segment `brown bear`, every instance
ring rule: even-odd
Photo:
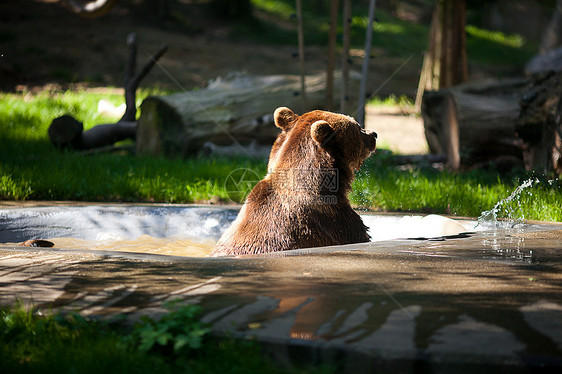
[[[252,189],[233,224],[222,236],[210,256],[268,253],[303,248],[368,242],[370,237],[359,215],[352,210],[347,196],[350,191],[354,174],[375,149],[377,136],[375,132],[366,133],[352,117],[320,110],[312,111],[299,116],[286,107],[279,107],[274,114],[274,123],[282,130],[271,148],[268,166],[268,174]]]

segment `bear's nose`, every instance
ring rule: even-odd
[[[366,132],[368,131],[363,131],[362,135],[365,145],[371,152],[375,150],[376,147],[377,133],[373,131]]]

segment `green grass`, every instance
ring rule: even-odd
[[[559,202],[562,201],[562,181],[553,177],[533,175],[523,171],[517,171],[501,176],[491,171],[478,170],[462,173],[455,173],[448,171],[439,171],[429,168],[421,168],[409,170],[399,170],[391,166],[387,157],[382,156],[369,159],[357,175],[350,200],[358,206],[370,209],[388,211],[419,212],[456,215],[460,216],[477,217],[484,211],[490,210],[500,201],[508,197],[524,181],[532,178],[539,181],[530,188],[526,189],[515,199],[502,205],[498,216],[502,218],[553,221],[562,221],[562,207]]]
[[[170,306],[170,312],[157,321],[146,318],[132,329],[115,323],[111,324],[83,318],[78,314],[45,314],[35,311],[29,311],[18,306],[11,308],[0,308],[0,373],[117,373],[121,374],[142,373],[247,373],[328,372],[324,367],[307,371],[299,369],[289,370],[277,367],[262,353],[257,343],[226,338],[210,337],[208,328],[198,321],[201,310],[197,305],[181,306]]]
[[[265,162],[237,159],[169,159],[110,154],[84,155],[54,149],[48,140],[47,131],[52,119],[67,113],[84,122],[85,130],[99,123],[112,123],[116,118],[103,118],[96,113],[98,99],[105,98],[118,105],[124,100],[118,95],[66,91],[61,93],[44,92],[37,95],[23,94],[0,94],[0,145],[2,149],[0,156],[0,199],[19,200],[58,200],[174,202],[192,203],[218,199],[227,201],[228,195],[224,187],[225,177],[240,166],[258,170],[261,176],[265,174]],[[148,94],[144,92],[139,99]]]
[[[537,45],[526,41],[520,35],[514,34],[506,34],[496,31],[491,31],[478,28],[472,25],[466,25],[467,41],[467,56],[469,63],[474,61],[494,65],[510,65],[514,67],[524,66],[537,52]]]
[[[121,202],[151,202],[184,203],[230,201],[225,183],[229,174],[239,168],[252,169],[259,177],[266,174],[266,160],[211,158],[172,159],[143,157],[126,154],[97,154],[87,155],[57,150],[48,142],[47,129],[52,119],[67,112],[85,121],[88,128],[99,122],[112,122],[110,118],[100,118],[95,112],[98,99],[107,95],[82,91],[73,92],[30,94],[0,94],[0,199],[15,200],[63,200]],[[438,172],[430,168],[419,168],[411,170],[400,170],[393,166],[384,152],[380,152],[367,161],[355,180],[351,200],[356,206],[381,211],[428,212],[478,217],[482,211],[492,209],[497,202],[507,197],[520,183],[533,176],[523,171],[517,171],[500,177],[493,171],[478,170],[467,173]],[[524,191],[513,207],[505,207],[516,218],[555,221],[562,221],[562,196],[561,181],[540,175],[541,182]],[[122,99],[118,94],[109,98],[119,104]],[[393,98],[391,103],[404,101]]]
[[[370,105],[382,107],[399,107],[406,111],[414,111],[414,101],[406,96],[404,95],[398,96],[394,95],[390,95],[382,98],[377,96],[370,98],[367,104]]]

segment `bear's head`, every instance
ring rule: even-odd
[[[212,252],[211,256],[275,252],[293,249],[366,242],[370,240],[366,227],[357,213],[353,211],[347,197],[355,172],[375,148],[377,135],[373,132],[365,132],[354,119],[348,116],[317,110],[298,116],[289,109],[281,106],[274,113],[275,125],[282,129],[271,150],[267,175],[252,189],[233,224],[223,235]]]
[[[286,107],[279,107],[274,114],[275,125],[282,130],[275,142],[271,150],[268,168],[269,173],[274,173],[278,170],[306,170],[309,175],[311,170],[318,169],[337,169],[342,182],[343,192],[349,189],[354,174],[375,149],[377,136],[376,132],[366,132],[352,117],[341,114],[318,110],[312,111],[299,116]],[[304,182],[311,183],[303,177]]]

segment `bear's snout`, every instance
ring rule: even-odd
[[[371,152],[375,150],[376,147],[377,133],[373,131],[369,131],[369,132],[362,130],[362,138],[366,148]]]

